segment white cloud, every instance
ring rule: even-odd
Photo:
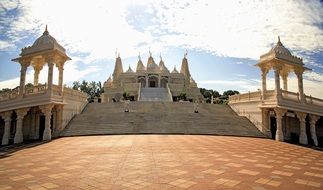
[[[7,41],[0,40],[0,50],[14,49],[15,47],[15,45]]]

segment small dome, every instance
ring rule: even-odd
[[[137,71],[142,71],[146,70],[146,69],[141,60],[140,56],[138,56],[139,58],[137,65],[136,71],[139,72]]]
[[[48,34],[50,33],[47,30],[47,25],[46,28],[42,36],[41,36],[34,42],[32,46],[44,46],[57,44],[57,42],[55,38]]]
[[[290,51],[288,49],[284,47],[280,40],[280,37],[278,37],[278,41],[276,45],[270,50],[274,52],[277,54],[282,54],[291,55]]]
[[[162,59],[163,58],[159,58],[161,59],[159,64],[159,69],[163,72],[169,73],[169,71],[165,65],[163,60]]]
[[[57,43],[56,39],[50,35],[47,29],[47,24],[45,30],[43,33],[44,34],[37,39],[36,39],[32,46],[27,47],[23,48],[20,55],[26,55],[43,51],[52,50],[57,50],[65,54],[65,50],[61,45]]]
[[[104,86],[108,87],[112,87],[113,85],[113,81],[111,75],[110,75],[108,79],[104,84]]]
[[[127,71],[125,72],[128,73],[134,73],[134,72],[131,68],[129,64],[129,67]]]
[[[174,74],[175,73],[179,73],[176,68],[176,66],[174,66],[174,68],[172,72],[170,72]]]

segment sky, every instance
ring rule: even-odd
[[[217,90],[221,93],[226,90],[237,90],[241,92],[255,91],[261,88],[261,72],[255,65],[261,55],[266,53],[276,44],[278,35],[284,45],[294,55],[303,58],[305,66],[312,70],[304,73],[304,93],[323,99],[323,0],[231,0],[225,1],[221,0],[122,0],[118,1],[94,0],[0,0],[0,88],[12,88],[19,85],[20,65],[10,60],[19,56],[21,48],[32,45],[35,40],[42,35],[47,23],[49,33],[64,47],[72,60],[67,62],[64,67],[64,83],[71,87],[73,81],[87,80],[104,82],[112,74],[115,62],[116,50],[120,53],[125,71],[129,66],[135,71],[139,52],[146,65],[150,49],[157,64],[161,56],[170,71],[175,67],[179,70],[183,56],[187,50],[191,75],[200,87]],[[295,74],[290,73],[288,83],[290,91],[297,91],[297,80]],[[273,70],[268,75],[268,89],[274,89]],[[47,78],[47,66],[40,73],[40,82],[45,83]],[[27,82],[32,82],[34,70],[29,66],[27,73]],[[58,70],[54,69],[54,80],[57,84]]]

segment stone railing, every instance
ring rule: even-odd
[[[308,104],[311,104],[321,106],[323,106],[323,100],[321,99],[310,96],[305,96],[306,100],[307,105]]]
[[[173,101],[173,99],[171,91],[169,87],[169,85],[167,82],[166,86],[168,93],[170,101]]]
[[[39,84],[39,85],[28,87],[26,87],[25,91],[25,95],[34,94],[42,93],[46,92],[47,86],[46,84]]]
[[[296,102],[300,102],[299,93],[292,92],[284,90],[281,90],[283,99],[290,100]]]
[[[12,90],[7,92],[0,93],[0,101],[4,101],[17,98],[19,95],[19,87],[16,88]]]
[[[246,101],[261,100],[261,91],[257,91],[255,92],[250,92],[242,94],[238,94],[230,96],[229,97],[229,102],[241,102]]]

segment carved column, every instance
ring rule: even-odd
[[[262,118],[263,130],[262,128],[263,133],[267,135],[270,138],[272,138],[271,131],[270,133],[269,120],[269,110],[264,108],[262,110]]]
[[[2,139],[2,145],[7,145],[9,142],[10,131],[11,117],[12,111],[7,111],[9,112],[6,112],[0,116],[4,119],[5,124],[4,129],[4,133]]]
[[[40,108],[42,112],[43,114],[44,112],[45,118],[45,127],[43,135],[43,140],[51,140],[52,136],[51,134],[52,132],[50,126],[51,128],[50,124],[52,113],[52,109],[54,105],[55,104],[50,104],[46,105],[40,106]]]
[[[59,77],[58,84],[59,88],[61,91],[62,93],[63,89],[63,73],[64,69],[63,66],[64,64],[61,60],[58,65],[57,63],[57,67],[59,71]]]
[[[303,70],[297,69],[299,70],[295,70],[295,74],[297,75],[298,82],[298,86],[299,98],[301,103],[305,103],[305,99],[303,87],[303,78],[302,73],[303,75],[304,70]]]
[[[275,79],[275,90],[277,99],[277,103],[281,98],[280,81],[280,74],[281,68],[280,66],[276,66],[274,67]]]
[[[283,72],[282,74],[283,84],[283,90],[287,91],[288,89],[288,73],[287,72]]]
[[[63,105],[56,105],[56,117],[54,119],[56,120],[55,125],[55,131],[54,131],[57,136],[63,129],[62,122],[63,122],[62,118],[63,120]]]
[[[305,121],[306,117],[307,114],[305,113],[300,112],[296,112],[298,118],[300,122],[300,129],[299,142],[300,144],[304,144],[304,145],[308,144],[308,141],[306,131]]]
[[[20,81],[19,96],[21,96],[22,97],[25,92],[25,83],[26,77],[27,65],[23,63],[19,63],[21,64],[21,68],[20,72],[21,72],[20,77]]]
[[[287,110],[281,109],[279,108],[275,108],[276,118],[277,126],[275,140],[278,141],[284,141],[284,136],[282,128],[282,119],[285,114]]]
[[[318,142],[316,134],[316,123],[320,118],[321,117],[311,114],[310,115],[310,128],[311,136],[313,140],[315,146],[318,146]]]
[[[53,65],[54,67],[53,59],[51,58],[47,58],[46,60],[48,64],[48,83],[47,81],[48,86],[47,93],[51,93],[53,82]]]
[[[17,115],[17,119],[16,132],[14,138],[14,142],[15,144],[20,143],[24,142],[23,141],[23,121],[24,117],[27,113],[29,109],[30,108],[22,108],[24,109],[20,109],[16,111]]]
[[[266,79],[268,71],[268,69],[263,67],[261,68],[262,74],[261,73],[262,77],[262,97],[263,101],[265,99],[265,95],[267,90],[266,85]]]

